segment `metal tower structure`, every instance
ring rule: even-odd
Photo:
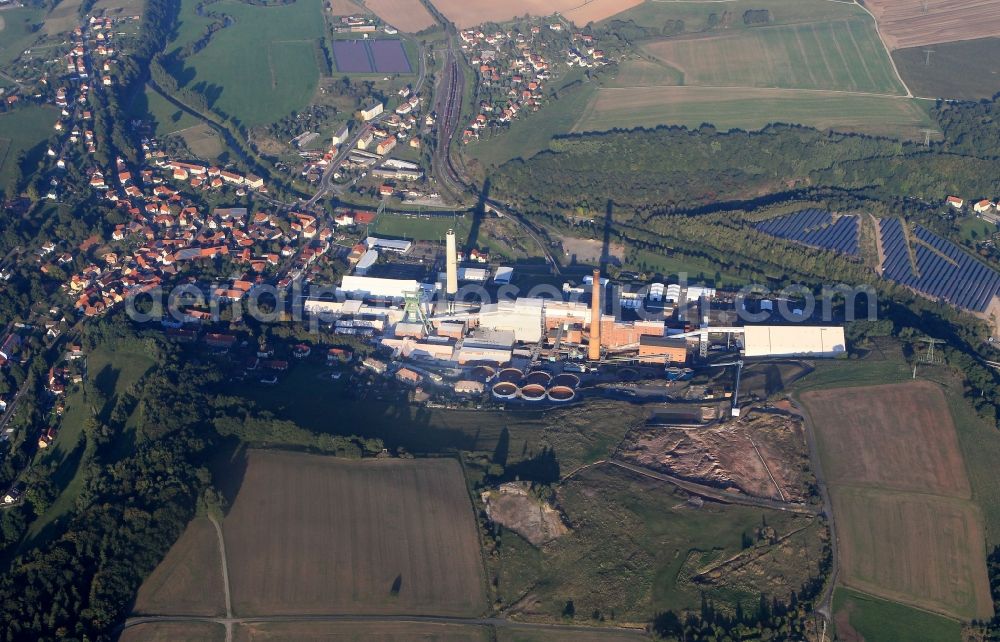
[[[745,362],[741,359],[735,361],[710,364],[709,367],[719,367],[736,366],[734,381],[734,387],[732,399],[731,417],[740,417],[739,396],[739,389],[742,370]]]
[[[935,364],[940,363],[940,359],[935,355],[935,345],[947,343],[945,341],[928,337],[918,340],[920,343],[927,343],[927,351],[921,362],[929,364]]]
[[[421,323],[428,335],[433,333],[433,327],[423,310],[422,303],[422,292],[418,290],[416,291],[409,291],[404,293],[404,320],[408,322],[416,322]]]

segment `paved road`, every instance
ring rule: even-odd
[[[818,511],[812,507],[804,504],[783,502],[739,494],[729,493],[713,487],[688,481],[674,476],[661,473],[616,459],[610,459],[605,462],[648,477],[668,482],[690,493],[723,503],[744,505],[812,516],[818,515]]]
[[[333,175],[351,152],[356,146],[357,142],[371,127],[371,125],[379,122],[385,117],[384,113],[358,129],[355,133],[346,143],[342,145],[336,156],[329,164],[325,170],[319,182],[319,186],[316,192],[304,205],[307,208],[313,208],[318,201],[328,193],[337,191],[337,187],[333,182]]]

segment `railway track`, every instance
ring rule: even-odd
[[[456,54],[453,41],[449,39],[449,44],[443,76],[439,90],[440,99],[437,105],[437,111],[439,115],[438,132],[438,139],[433,159],[434,163],[434,173],[443,188],[451,197],[460,202],[464,201],[471,190],[471,186],[457,169],[451,155],[451,148],[461,115],[464,74]]]

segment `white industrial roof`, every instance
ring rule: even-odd
[[[378,252],[374,249],[369,249],[361,257],[358,262],[355,269],[363,273],[365,271],[377,262],[378,258]]]
[[[502,284],[507,284],[511,282],[513,276],[514,268],[505,266],[501,266],[496,269],[495,274],[493,278],[494,282]]]
[[[374,237],[367,237],[365,241],[367,249],[381,249],[405,253],[412,247],[412,242],[408,240],[385,239]]]
[[[829,326],[803,326],[793,325],[771,326],[745,326],[744,331],[744,357],[767,356],[821,355],[835,356],[846,352],[846,343],[843,327]]]
[[[487,280],[489,274],[487,269],[483,268],[467,268],[463,267],[458,269],[458,276],[459,280],[467,281],[484,282]]]
[[[424,285],[415,280],[382,278],[352,275],[344,275],[340,289],[344,292],[384,298],[388,297],[395,298],[404,298],[405,294],[409,292],[421,291]]]

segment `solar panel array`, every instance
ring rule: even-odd
[[[902,225],[899,219],[893,218],[880,219],[879,226],[884,257],[882,268],[884,277],[900,283],[907,283],[915,278]]]
[[[884,254],[883,273],[885,277],[932,297],[943,299],[956,306],[978,312],[984,311],[996,295],[1000,294],[1000,274],[966,253],[958,246],[919,226],[914,230],[914,237],[921,243],[914,243],[914,253],[918,270],[913,270],[901,222],[894,218],[880,220],[880,232]]]
[[[780,238],[798,242],[802,244],[855,256],[860,254],[858,239],[858,218],[854,216],[841,216],[834,222],[832,214],[828,211],[816,209],[809,209],[787,215],[781,216],[759,223],[756,227],[759,231]]]

